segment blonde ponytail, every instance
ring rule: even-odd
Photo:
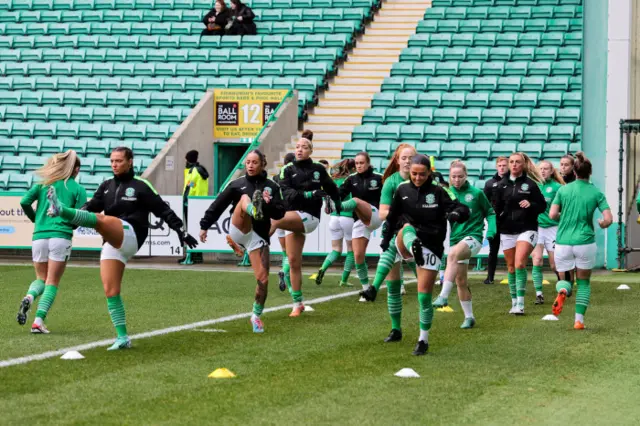
[[[64,153],[54,154],[47,162],[44,166],[34,172],[41,178],[41,183],[44,185],[50,185],[57,181],[64,180],[66,182],[69,178],[73,176],[75,169],[80,166],[80,161],[75,150],[69,150]]]
[[[564,180],[558,171],[550,161],[546,160],[543,160],[538,163],[538,171],[540,170],[539,167],[544,163],[548,164],[552,171],[552,173],[551,178],[558,183],[562,185],[566,185]]]
[[[523,170],[527,175],[530,178],[535,182],[539,184],[543,184],[544,182],[536,166],[528,155],[522,152],[516,152],[510,155],[519,155],[523,160]]]

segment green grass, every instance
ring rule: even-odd
[[[289,309],[265,314],[265,334],[253,335],[247,319],[213,325],[227,333],[182,332],[135,341],[132,351],[106,352],[104,347],[84,352],[85,361],[64,361],[56,358],[0,369],[0,424],[450,424],[637,424],[640,413],[638,404],[640,335],[638,317],[640,277],[620,274],[600,276],[593,283],[592,304],[586,315],[587,331],[573,331],[573,297],[569,301],[559,322],[540,321],[550,310],[553,287],[545,287],[548,304],[534,307],[531,284],[527,298],[527,316],[514,318],[506,313],[510,306],[507,285],[486,286],[474,279],[474,308],[478,323],[476,330],[463,331],[458,328],[463,318],[456,296],[449,298],[455,313],[436,313],[430,339],[430,353],[424,357],[410,356],[418,334],[415,286],[410,284],[403,309],[404,341],[396,344],[381,343],[390,329],[384,292],[375,304],[360,304],[352,296],[316,305],[316,311],[295,319],[288,318]],[[255,281],[250,274],[129,270],[126,274],[123,292],[131,334],[250,311]],[[47,324],[53,334],[33,336],[15,323],[16,308],[34,273],[27,267],[0,267],[0,361],[113,337],[97,269],[69,268]],[[306,299],[344,291],[337,287],[338,277],[330,276],[321,287],[305,282]],[[233,379],[210,379],[206,376],[218,367],[227,367],[238,375]],[[289,298],[272,285],[268,307],[289,303]],[[421,375],[421,379],[399,379],[392,375],[403,367],[413,368]],[[624,292],[614,290],[622,282],[630,284],[633,290]]]

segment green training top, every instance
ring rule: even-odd
[[[555,197],[553,204],[560,206],[560,215],[559,226],[557,234],[556,243],[562,245],[572,245],[570,246],[590,244],[595,242],[595,234],[593,224],[593,216],[596,209],[603,211],[610,208],[603,193],[592,184],[592,183],[577,179],[577,180],[560,188]]]
[[[398,186],[405,181],[401,176],[399,172],[395,172],[395,173],[388,177],[385,181],[383,185],[381,194],[380,205],[391,205],[392,203],[395,192]]]
[[[73,226],[59,217],[49,217],[46,212],[49,206],[47,198],[48,187],[41,184],[35,184],[23,197],[20,202],[25,214],[35,225],[32,240],[36,240],[52,238],[61,238],[71,240],[73,235]],[[86,203],[87,199],[86,190],[76,182],[73,178],[69,178],[66,183],[62,180],[56,181],[52,185],[56,190],[57,197],[65,206],[73,208],[80,208]],[[33,210],[32,205],[37,200],[37,207],[36,211]]]
[[[451,224],[450,244],[452,247],[466,237],[472,237],[481,243],[483,242],[484,221],[486,217],[488,225],[487,232],[487,238],[493,238],[496,233],[496,216],[491,204],[482,190],[478,189],[466,182],[460,189],[456,189],[452,184],[449,189],[455,196],[459,202],[470,208],[470,218],[465,222]]]
[[[546,202],[546,210],[538,216],[538,221],[539,227],[544,228],[548,228],[552,227],[557,226],[559,222],[552,220],[549,216],[549,212],[553,201],[557,192],[563,185],[552,179],[548,179],[543,185],[538,184],[541,192],[545,198]]]
[[[336,211],[334,210],[331,214],[331,216],[337,216],[353,218],[353,212],[341,211],[342,212],[338,215]],[[334,180],[335,183],[338,188],[342,186],[342,185],[346,179],[346,177],[342,177]],[[350,194],[344,201],[350,200],[352,197]]]

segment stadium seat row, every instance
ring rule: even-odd
[[[0,90],[59,90],[82,91],[152,91],[156,92],[171,91],[183,92],[188,91],[199,91],[203,92],[210,87],[222,87],[220,78],[154,78],[132,77],[33,77],[13,77],[0,77]],[[295,89],[315,92],[318,88],[318,79],[311,77],[277,77],[271,78],[267,77],[258,79],[247,78],[243,79],[229,79],[229,88],[245,88],[253,87],[260,88]]]
[[[529,142],[533,141],[546,142],[555,142],[559,141],[574,142],[577,126],[560,126],[538,125],[525,126],[521,125],[486,125],[482,126],[464,125],[459,126],[451,125],[404,125],[392,124],[388,125],[366,124],[354,128],[352,135],[352,140],[374,140],[403,141],[407,140],[420,141],[478,142],[500,142],[504,141],[517,142]]]
[[[573,76],[582,74],[582,63],[578,61],[540,61],[536,62],[526,61],[515,61],[511,62],[499,61],[431,61],[419,62],[407,60],[403,62],[394,63],[391,72],[391,76]]]
[[[73,62],[54,62],[50,63],[42,62],[0,62],[0,75],[9,76],[116,76],[187,77],[246,76],[278,77],[291,76],[317,76],[323,81],[327,75],[334,72],[334,66],[332,62],[325,61],[321,62],[276,62],[236,64],[200,63],[131,63],[97,62],[93,63]]]
[[[509,20],[491,19],[482,20],[480,19],[468,19],[464,20],[452,19],[437,20],[435,19],[429,19],[418,22],[416,33],[453,33],[508,32],[516,32],[520,33],[529,32],[559,32],[582,31],[582,19],[513,19]]]
[[[20,173],[31,172],[43,166],[49,158],[48,156],[35,156],[26,155],[22,156],[0,156],[0,172],[4,173],[11,172],[18,172]],[[95,173],[112,174],[111,164],[109,158],[81,158],[81,173]],[[151,163],[153,159],[147,158],[134,158],[134,170],[139,173],[147,168]]]
[[[541,76],[537,77],[497,77],[493,76],[487,77],[426,77],[388,77],[384,79],[381,87],[382,91],[407,92],[415,91],[420,92],[433,91],[490,92],[503,91],[507,92],[546,91],[579,91],[582,87],[582,76],[570,77],[566,76],[548,77]],[[0,90],[2,87],[2,79],[0,79]]]
[[[461,92],[433,92],[419,93],[415,92],[399,93],[382,92],[374,94],[371,107],[379,107],[396,108],[400,107],[417,108],[435,108],[444,107],[467,108],[516,108],[521,107],[525,108],[552,107],[556,108],[565,107],[582,107],[582,92],[542,92],[506,93],[493,93],[481,92],[477,93]]]
[[[56,138],[93,138],[100,139],[104,138],[127,139],[167,139],[177,130],[178,124],[117,124],[101,123],[101,124],[53,122],[29,122],[9,121],[0,123],[0,138],[37,138],[41,137]]]
[[[544,157],[558,158],[572,151],[578,144],[571,144],[567,142],[557,142],[551,143],[531,142],[516,144],[507,141],[508,145],[479,142],[471,144],[442,142],[412,142],[418,152],[431,155],[438,159],[449,158],[470,159],[475,158],[486,159],[514,152],[518,149],[526,149],[530,152],[539,153]],[[360,152],[366,152],[373,157],[389,158],[399,142],[394,143],[366,141],[356,141],[346,144],[342,152],[343,157],[354,157]],[[491,170],[491,174],[495,173],[495,162],[487,160],[481,169]]]
[[[180,124],[190,114],[190,109],[138,108],[99,108],[44,106],[8,106],[0,105],[0,121],[13,121],[70,122],[74,121],[91,123],[95,122],[144,123],[163,123]]]
[[[139,23],[150,22],[164,23],[169,22],[200,22],[208,10],[96,10],[92,11],[86,10],[82,11],[16,11],[0,13],[0,22],[11,23],[72,23],[105,22],[135,22]],[[360,8],[302,9],[296,8],[294,9],[259,9],[254,11],[256,21],[268,22],[295,21],[305,20],[310,21],[361,20],[371,17],[370,9]]]
[[[202,22],[178,23],[111,23],[107,22],[95,23],[32,23],[28,24],[18,23],[0,23],[0,35],[146,35],[199,35],[204,28]],[[258,33],[266,35],[309,34],[315,33],[324,34],[342,33],[349,34],[360,33],[363,27],[361,22],[345,20],[346,21],[311,21],[289,22],[257,22]]]
[[[49,49],[62,48],[106,48],[110,49],[127,48],[150,48],[154,49],[161,48],[211,49],[226,48],[310,48],[336,47],[344,49],[351,45],[351,37],[347,34],[310,34],[306,35],[291,35],[221,36],[209,36],[205,37],[195,36],[124,36],[120,35],[110,36],[0,36],[0,49],[24,49],[45,48]]]
[[[6,139],[0,138],[0,155],[7,156],[23,155],[46,156],[72,149],[76,151],[80,157],[85,157],[100,158],[107,157],[114,148],[121,146],[127,146],[134,150],[136,157],[147,158],[153,158],[166,145],[166,140],[150,141],[136,141],[112,140],[104,139],[100,140],[94,139],[76,140],[54,139]]]
[[[205,10],[211,10],[213,2],[209,0],[0,0],[0,10],[121,10],[149,9],[172,10],[190,10],[194,9]],[[247,0],[242,2],[254,9],[289,8],[326,8],[377,7],[379,0]]]
[[[457,19],[461,20],[468,19],[500,19],[504,20],[515,19],[541,19],[578,18],[582,17],[583,10],[582,6],[567,5],[569,6],[523,6],[511,7],[507,6],[489,7],[432,7],[427,9],[424,15],[424,19]]]
[[[19,62],[31,61],[36,62],[142,62],[146,63],[161,62],[172,62],[183,63],[202,62],[228,65],[224,62],[295,62],[302,61],[307,62],[324,61],[335,62],[343,56],[342,48],[330,47],[328,48],[305,48],[301,49],[285,48],[258,48],[234,49],[230,48],[214,49],[171,49],[167,48],[157,49],[148,48],[138,49],[97,49],[85,48],[75,49],[71,48],[59,49],[0,49],[0,62],[8,61]]]
[[[429,33],[415,34],[410,37],[408,47],[524,47],[557,46],[582,46],[583,38],[582,32],[571,32],[567,33],[557,32],[549,32],[545,33],[535,32],[517,33],[519,32],[505,32],[501,33],[491,32],[485,33],[460,33],[456,34],[446,33]]]
[[[455,7],[494,6],[548,6],[571,5],[581,5],[583,0],[433,0],[431,4],[435,7]]]
[[[0,190],[7,191],[25,191],[31,188],[31,187],[36,180],[32,174],[20,174],[14,173],[6,174],[2,173],[0,176]],[[77,178],[78,183],[85,187],[87,191],[91,192],[95,191],[104,180],[113,177],[112,173],[93,176],[85,173],[80,173]],[[134,162],[134,169],[136,164]]]
[[[576,125],[580,123],[580,108],[567,108],[563,109],[549,108],[540,108],[536,109],[522,108],[507,109],[503,108],[468,108],[464,109],[452,108],[384,108],[377,107],[366,110],[362,118],[362,124],[374,123],[379,124],[469,124],[520,124],[524,125],[537,124],[561,125],[566,124]],[[0,119],[2,112],[0,108]]]
[[[567,47],[522,47],[518,48],[514,47],[412,47],[406,48],[401,51],[400,58],[400,62],[409,61],[419,62],[422,61],[507,61],[551,61],[564,60],[581,61],[582,48],[577,46],[569,46]]]

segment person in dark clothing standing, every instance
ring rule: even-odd
[[[568,184],[576,180],[576,177],[574,171],[575,158],[571,154],[566,154],[561,158],[560,163],[560,172],[565,183]]]
[[[231,16],[234,22],[228,32],[231,35],[257,35],[257,30],[256,25],[254,21],[255,15],[251,9],[239,0],[231,0]]]
[[[496,174],[490,179],[486,181],[483,191],[488,199],[492,204],[492,206],[495,210],[494,194],[500,181],[508,172],[508,158],[502,156],[497,158],[496,163]],[[500,235],[498,231],[495,237],[489,242],[490,246],[490,252],[488,257],[487,276],[483,284],[493,284],[494,280],[495,272],[497,265],[498,254],[500,247]]]
[[[228,24],[231,20],[231,13],[223,0],[216,0],[214,8],[205,15],[202,21],[206,28],[202,31],[201,36],[224,35]]]
[[[508,282],[510,290],[512,305],[509,313],[517,315],[524,315],[524,302],[527,279],[527,263],[530,255],[537,244],[538,234],[538,216],[546,210],[546,201],[539,188],[538,184],[543,181],[536,167],[526,154],[518,152],[513,154],[509,158],[509,171],[498,184],[495,194],[495,209],[497,217],[498,229],[501,235],[501,242],[508,271]]]

